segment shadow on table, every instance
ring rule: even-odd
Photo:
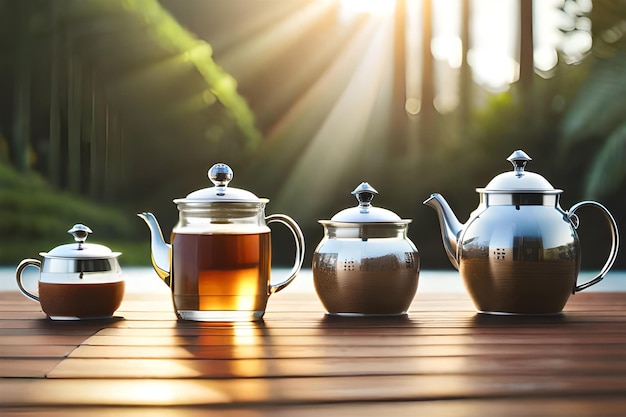
[[[360,327],[364,327],[368,328],[375,327],[412,327],[416,325],[415,321],[411,320],[408,314],[384,316],[349,316],[341,315],[325,314],[319,322],[319,327],[326,328],[338,328],[347,327],[351,328]]]
[[[561,312],[562,313],[538,315],[523,315],[497,314],[477,313],[472,320],[472,324],[475,326],[488,327],[505,327],[529,325],[541,325],[558,324],[558,325],[570,322],[568,319],[567,315]]]

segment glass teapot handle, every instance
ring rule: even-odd
[[[293,219],[286,215],[280,214],[273,214],[266,217],[266,223],[269,224],[275,222],[281,223],[288,227],[293,235],[296,247],[295,256],[295,261],[287,279],[277,284],[273,285],[270,282],[268,289],[268,294],[270,295],[281,290],[291,283],[301,269],[304,261],[305,251],[305,247],[304,236],[299,226]]]
[[[591,280],[585,283],[574,287],[573,292],[575,293],[585,289],[601,281],[611,268],[615,261],[617,256],[619,244],[619,234],[617,225],[614,218],[605,206],[595,201],[583,201],[573,205],[567,213],[568,218],[575,228],[578,228],[578,217],[575,215],[575,211],[581,207],[587,205],[596,207],[603,213],[609,225],[611,232],[611,249],[607,260],[599,273]]]

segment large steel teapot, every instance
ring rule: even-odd
[[[444,247],[451,262],[461,275],[478,311],[486,313],[525,314],[547,314],[561,312],[570,295],[600,282],[612,266],[617,256],[619,241],[618,228],[612,215],[603,205],[594,201],[584,201],[574,204],[567,212],[560,207],[559,200],[562,190],[556,189],[542,176],[525,170],[530,157],[519,149],[508,158],[515,170],[498,175],[490,181],[486,187],[477,189],[481,199],[478,208],[472,212],[465,224],[460,223],[444,198],[438,194],[433,194],[423,203],[436,210],[439,218]],[[576,231],[580,220],[575,212],[583,206],[593,206],[602,212],[610,228],[611,244],[608,259],[598,274],[586,283],[577,284],[581,261],[580,241]]]

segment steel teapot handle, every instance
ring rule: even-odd
[[[21,261],[16,270],[16,279],[19,290],[27,297],[39,302],[39,298],[38,295],[32,293],[25,288],[22,281],[22,275],[25,269],[31,266],[36,268],[41,269],[41,261],[34,259],[25,259]]]
[[[269,284],[268,293],[270,295],[281,290],[291,283],[299,272],[303,264],[305,255],[305,247],[304,236],[299,226],[293,219],[286,215],[282,214],[273,214],[266,217],[266,223],[269,224],[275,222],[281,223],[288,227],[293,235],[296,248],[294,264],[287,279],[275,285]]]
[[[598,274],[591,280],[583,284],[574,286],[573,293],[575,293],[585,289],[601,281],[611,268],[615,261],[617,256],[619,245],[619,234],[617,225],[614,218],[605,206],[595,201],[583,201],[573,205],[567,213],[568,217],[576,229],[578,225],[578,218],[575,214],[575,211],[581,207],[586,205],[593,206],[601,210],[605,217],[609,225],[611,232],[611,248],[608,259]]]

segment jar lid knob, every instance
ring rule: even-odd
[[[522,177],[524,174],[524,170],[527,163],[533,159],[527,155],[523,150],[517,150],[511,154],[507,159],[513,165],[515,172],[516,177]]]
[[[366,182],[362,182],[351,194],[355,195],[359,203],[360,213],[369,213],[371,205],[371,202],[376,194],[379,194],[375,189]]]
[[[82,246],[90,233],[93,233],[90,228],[82,224],[75,224],[67,233],[72,234],[75,240],[78,244],[78,250],[82,250],[83,248]]]
[[[232,169],[227,165],[223,163],[218,163],[213,165],[208,172],[208,176],[211,181],[217,188],[217,196],[224,196],[229,182],[233,179],[234,174]]]

